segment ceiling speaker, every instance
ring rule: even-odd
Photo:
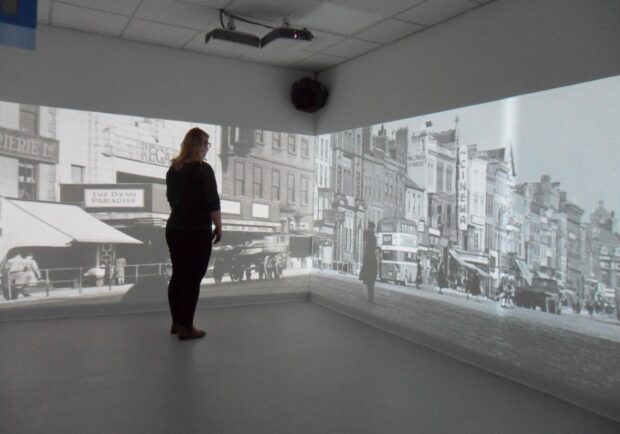
[[[328,91],[324,84],[309,77],[298,80],[291,86],[291,100],[296,109],[310,113],[317,111],[325,105],[328,95]]]

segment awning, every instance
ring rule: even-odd
[[[141,241],[123,233],[92,216],[77,206],[58,203],[28,201],[3,198],[1,203],[2,211],[0,223],[4,230],[0,240],[0,258],[4,257],[10,249],[17,247],[32,247],[36,246],[51,247],[68,247],[72,242],[91,243],[134,244],[141,244]]]
[[[482,276],[484,277],[488,277],[490,275],[475,265],[467,262],[455,251],[453,250],[449,250],[450,253],[455,260],[462,266],[471,270],[476,271]]]
[[[515,258],[515,262],[519,270],[521,277],[523,277],[526,281],[528,285],[531,285],[533,276],[532,272],[528,269],[526,264],[521,260]]]

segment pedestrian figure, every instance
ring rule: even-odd
[[[419,290],[421,284],[423,283],[423,270],[421,262],[419,258],[418,257],[416,266],[417,264],[416,281],[415,279],[416,286]]]
[[[7,261],[7,265],[9,285],[9,289],[8,294],[12,300],[17,299],[19,294],[22,292],[26,282],[25,266],[26,266],[25,260],[20,253],[18,253]]]
[[[212,243],[219,243],[222,237],[222,227],[219,195],[217,189],[215,174],[212,167],[204,161],[211,144],[207,133],[199,128],[192,128],[185,135],[179,155],[173,159],[166,176],[166,195],[171,208],[171,213],[166,226],[166,239],[169,249],[173,270],[168,289],[168,297],[172,319],[171,334],[177,334],[180,340],[205,337],[205,332],[194,327],[193,321],[200,290],[200,284],[207,270],[212,250]]]
[[[116,259],[115,263],[114,272],[116,279],[118,285],[124,285],[125,281],[125,268],[127,264],[126,260],[124,257],[120,257]]]
[[[442,264],[439,268],[437,281],[438,279],[438,285],[439,291],[438,289],[439,294],[443,294],[442,288],[448,288],[449,286],[444,264],[443,266]]]
[[[368,223],[368,227],[364,232],[364,248],[362,265],[358,279],[362,281],[367,287],[369,301],[374,303],[374,286],[378,270],[376,251],[377,243],[376,237],[374,233],[375,224],[371,221]]]
[[[24,260],[24,285],[21,290],[22,295],[26,297],[32,296],[26,289],[35,287],[39,279],[41,279],[41,274],[37,263],[33,256],[33,253],[29,252],[26,256]]]
[[[591,299],[588,298],[585,303],[585,306],[588,313],[591,317],[593,315],[594,307],[594,306]]]
[[[478,271],[474,270],[472,276],[468,279],[466,288],[468,300],[470,294],[476,297],[475,298],[476,302],[479,302],[479,296],[481,292],[480,283],[480,277]]]

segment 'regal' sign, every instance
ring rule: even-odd
[[[178,150],[162,146],[144,142],[142,142],[141,145],[142,150],[141,157],[141,161],[153,164],[165,166],[169,166],[171,162],[172,158],[174,158],[178,152]]]

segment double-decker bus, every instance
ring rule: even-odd
[[[390,281],[396,283],[404,285],[408,283],[413,284],[415,281],[417,273],[418,235],[416,222],[402,218],[396,217],[388,217],[380,220],[378,224],[377,232],[377,242],[380,252],[379,279],[384,282]]]

